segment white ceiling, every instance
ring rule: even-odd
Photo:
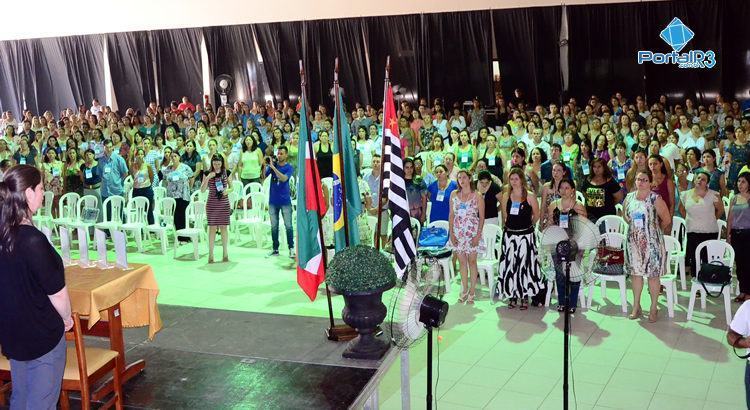
[[[284,1],[230,0],[133,0],[126,1],[101,0],[38,0],[20,9],[5,7],[5,11],[16,10],[16,14],[5,14],[0,29],[0,40],[62,36],[70,35],[162,29],[271,22],[386,15],[526,7],[566,4],[595,4],[625,2],[616,0],[573,0],[569,1],[539,0],[365,0],[290,0]]]

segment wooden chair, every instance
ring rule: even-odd
[[[73,341],[75,345],[67,347],[67,355],[60,396],[60,407],[64,410],[69,410],[69,391],[80,391],[82,410],[91,410],[91,386],[111,372],[114,378],[107,383],[113,383],[114,395],[99,408],[104,409],[110,408],[114,405],[117,410],[121,410],[123,406],[123,400],[121,378],[120,374],[116,370],[121,359],[118,352],[109,349],[85,347],[82,328],[79,313],[73,313],[73,329],[65,333],[65,341]],[[2,384],[10,380],[10,363],[4,356],[0,355],[0,405],[5,405],[4,393],[12,388],[10,383]]]
[[[106,409],[114,405],[117,410],[123,409],[123,401],[121,377],[116,370],[121,359],[117,351],[101,348],[85,348],[82,328],[78,312],[73,314],[73,329],[65,334],[66,341],[74,341],[75,345],[68,347],[66,365],[64,373],[60,398],[60,405],[63,410],[69,409],[68,395],[70,391],[79,391],[81,398],[81,409],[86,410],[91,409],[91,385],[111,372],[114,378],[108,383],[114,383],[113,389],[114,395],[99,408]]]

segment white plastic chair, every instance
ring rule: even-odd
[[[128,175],[123,181],[123,185],[124,189],[126,202],[129,202],[132,197],[132,193],[134,184],[134,180],[132,176],[133,175]]]
[[[410,217],[410,226],[412,231],[415,235],[414,240],[416,245],[418,241],[420,235],[421,229],[421,225],[420,221],[416,218],[412,217]]]
[[[158,186],[154,186],[152,187],[154,198],[154,209],[153,211],[155,219],[156,217],[157,219],[161,212],[160,206],[162,202],[162,198],[166,197],[166,188]]]
[[[199,244],[201,237],[205,234],[204,225],[206,218],[206,202],[191,202],[186,210],[185,218],[186,220],[184,229],[179,229],[174,232],[175,237],[174,258],[177,258],[177,249],[179,245],[178,237],[187,237],[192,241],[194,250],[193,253],[195,261],[199,256]]]
[[[622,217],[615,215],[605,215],[598,219],[596,224],[600,231],[598,232],[609,233],[619,233],[624,235],[627,230],[627,225],[625,221]],[[602,226],[605,228],[602,231]]]
[[[123,209],[125,205],[125,199],[121,196],[110,196],[104,200],[102,207],[103,214],[103,218],[102,222],[95,224],[95,228],[109,232],[111,237],[113,237],[115,231],[119,229],[123,222],[122,217]]]
[[[262,192],[246,193],[242,200],[246,205],[249,200],[252,204],[252,208],[245,207],[242,211],[241,217],[236,220],[236,233],[235,238],[238,243],[241,239],[240,235],[243,229],[246,229],[258,248],[262,246],[263,240],[260,236],[261,229],[257,229],[259,225],[263,224],[265,216],[263,213],[264,206],[262,205],[264,198]]]
[[[80,198],[80,195],[74,192],[70,192],[61,196],[58,201],[58,217],[52,220],[52,223],[56,226],[66,226],[76,221],[78,202]]]
[[[176,207],[176,202],[174,198],[170,197],[163,197],[159,202],[159,208],[161,211],[154,223],[145,227],[144,230],[146,232],[147,236],[152,233],[157,236],[161,244],[161,253],[166,255],[169,244],[169,233],[175,231],[174,219],[174,215]]]
[[[618,204],[615,205],[616,215],[620,217],[623,217],[624,213],[624,209],[623,205],[618,203]]]
[[[482,232],[482,238],[486,249],[484,255],[478,255],[477,265],[480,282],[482,285],[487,284],[490,290],[490,296],[495,285],[495,280],[499,263],[499,256],[501,249],[501,244],[497,237],[501,227],[495,224],[484,224]]]
[[[694,272],[699,272],[701,264],[701,253],[705,248],[707,255],[706,263],[717,261],[731,268],[734,264],[735,252],[732,246],[724,240],[710,240],[703,242],[696,247]],[[703,288],[704,285],[709,292],[722,292],[724,299],[725,316],[727,325],[731,324],[732,315],[731,304],[730,300],[731,284],[724,286],[713,284],[703,283],[694,278],[692,281],[691,292],[687,315],[687,319],[689,322],[692,318],[696,295],[701,292],[701,309],[705,311],[705,292]]]
[[[34,225],[38,228],[47,227],[51,229],[53,226],[52,222],[53,220],[52,211],[52,207],[54,199],[54,193],[50,191],[44,191],[44,197],[42,206],[37,212],[34,216],[33,221]]]
[[[602,299],[606,298],[607,282],[616,282],[619,286],[622,310],[623,313],[627,313],[627,296],[626,275],[603,275],[592,271],[596,257],[590,257],[590,268],[595,281],[599,281],[601,288],[601,293]],[[624,234],[614,232],[610,232],[601,235],[600,240],[604,240],[607,246],[624,249],[626,238]],[[593,297],[593,289],[594,285],[592,284],[589,288],[588,303],[588,308],[591,308]]]
[[[721,219],[717,219],[717,223],[719,230],[717,235],[717,239],[721,240],[723,238],[721,237],[726,238],[727,225],[726,221]]]
[[[679,264],[676,255],[678,255],[681,250],[681,246],[676,239],[667,235],[663,236],[668,258],[668,262],[667,264],[668,272],[660,278],[660,283],[665,289],[665,293],[667,300],[668,317],[674,318],[674,307],[678,304],[677,297],[677,290],[676,279],[679,272]],[[685,286],[685,278],[681,276],[682,286]]]
[[[665,248],[669,254],[670,263],[674,262],[676,266],[677,273],[680,277],[681,286],[682,290],[687,290],[686,282],[686,278],[685,271],[680,268],[680,259],[681,257],[684,264],[684,257],[681,245],[677,239],[673,237],[668,235],[664,235]]]
[[[584,194],[580,191],[576,191],[576,200],[581,203],[584,204],[586,203]]]
[[[149,200],[145,197],[133,197],[128,201],[126,214],[127,222],[119,226],[118,230],[122,231],[127,236],[128,231],[133,234],[136,244],[138,252],[143,252],[143,246],[142,242],[143,236],[143,231],[148,225],[147,214],[149,210]]]
[[[89,228],[95,226],[96,221],[90,222],[83,221],[83,212],[85,208],[92,208],[99,209],[99,198],[93,195],[84,195],[78,200],[75,220],[68,224],[67,225],[69,229],[79,232],[78,228],[81,228],[88,236]],[[90,239],[87,243],[93,243]],[[78,238],[79,242],[82,238]]]
[[[450,292],[450,283],[452,278],[455,277],[455,272],[453,264],[453,257],[449,257],[438,260],[444,275],[445,287],[446,294]],[[444,229],[448,232],[450,238],[449,221],[435,221],[427,224],[425,228],[434,227],[439,227]]]
[[[190,198],[190,202],[206,202],[208,197],[209,192],[208,188],[206,191],[198,190],[194,191],[191,195]]]
[[[261,193],[263,188],[262,184],[261,184],[257,182],[250,182],[243,187],[243,196],[249,193]]]

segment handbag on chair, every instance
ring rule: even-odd
[[[434,226],[430,226],[422,230],[419,237],[418,244],[419,247],[431,247],[444,248],[448,240],[448,233],[446,229]]]
[[[731,269],[722,262],[718,260],[714,260],[709,263],[702,264],[698,273],[697,278],[704,290],[710,297],[717,298],[722,294],[725,287],[731,283]],[[721,285],[721,290],[715,295],[710,293],[706,287],[706,283],[713,285]]]
[[[593,268],[594,272],[599,274],[616,276],[624,274],[624,263],[625,261],[624,250],[618,247],[607,246],[602,240],[597,249],[596,257]]]

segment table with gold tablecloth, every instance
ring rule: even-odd
[[[141,264],[131,264],[131,269],[123,270],[118,268],[102,269],[97,267],[89,268],[84,268],[77,265],[66,267],[65,272],[66,283],[71,300],[72,310],[83,316],[88,316],[89,328],[93,327],[99,320],[106,319],[106,313],[107,309],[119,303],[123,327],[136,327],[149,326],[149,339],[153,339],[156,333],[163,327],[156,300],[159,290],[151,265]]]

